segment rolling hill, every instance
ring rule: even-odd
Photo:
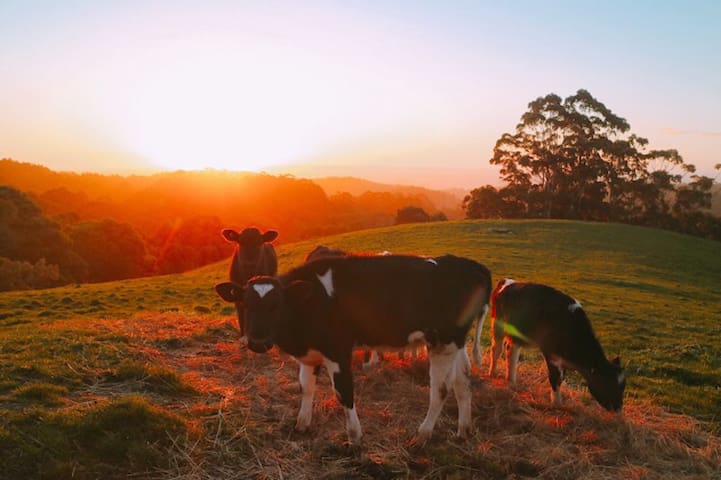
[[[355,369],[356,397],[365,436],[361,447],[344,446],[343,415],[324,375],[320,378],[310,435],[292,431],[299,402],[296,362],[284,354],[257,355],[238,349],[233,307],[218,300],[212,286],[228,275],[225,261],[183,274],[99,284],[0,294],[0,459],[9,478],[114,478],[132,474],[153,478],[384,478],[407,477],[440,478],[709,478],[721,476],[721,440],[718,435],[721,406],[721,337],[717,336],[721,309],[719,243],[664,231],[624,225],[558,221],[466,221],[403,226],[357,232],[279,246],[280,271],[298,264],[317,242],[352,251],[463,255],[488,265],[495,281],[504,277],[548,283],[568,292],[582,302],[609,357],[620,353],[629,380],[623,418],[606,413],[593,402],[578,375],[569,377],[564,407],[550,407],[546,374],[538,353],[525,349],[520,369],[520,388],[511,391],[503,378],[488,379],[484,371],[473,371],[473,437],[467,440],[455,440],[455,400],[448,400],[432,440],[423,447],[408,443],[426,411],[428,397],[427,362],[388,358],[369,373]],[[484,332],[484,354],[490,341]]]

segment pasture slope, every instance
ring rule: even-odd
[[[356,368],[356,400],[365,435],[361,447],[344,446],[343,416],[325,375],[320,376],[311,432],[302,435],[292,431],[299,402],[296,364],[278,351],[263,357],[238,348],[233,307],[218,300],[212,286],[227,277],[225,262],[184,274],[0,295],[0,478],[394,478],[721,478],[721,440],[718,436],[721,406],[721,289],[721,244],[663,231],[622,225],[555,221],[475,221],[413,225],[359,232],[277,247],[281,272],[298,263],[317,242],[351,251],[439,254],[448,252],[477,259],[492,269],[494,281],[504,277],[545,282],[568,292],[583,303],[609,356],[620,353],[628,374],[626,409],[622,419],[604,412],[593,402],[578,376],[570,376],[563,408],[550,408],[545,368],[536,352],[524,351],[518,389],[510,390],[502,378],[489,379],[486,375],[488,332],[484,333],[485,368],[472,376],[474,436],[466,441],[453,438],[456,420],[455,401],[451,395],[431,441],[423,447],[410,442],[428,406],[427,361],[387,359],[367,373]]]

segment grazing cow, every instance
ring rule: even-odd
[[[519,353],[522,346],[535,345],[540,349],[546,360],[553,401],[557,405],[561,403],[560,386],[564,377],[564,369],[578,370],[586,380],[591,394],[606,410],[621,411],[626,381],[619,357],[609,361],[594,333],[584,310],[578,302],[564,293],[545,285],[515,282],[509,279],[502,279],[492,293],[492,355],[489,375],[494,375],[505,337],[508,367],[507,376],[511,384],[515,384]]]
[[[430,369],[430,405],[426,416],[418,431],[418,441],[425,441],[430,437],[448,390],[453,388],[458,404],[459,420],[458,435],[467,436],[471,428],[471,395],[468,375],[470,367],[465,347],[467,333],[474,320],[479,319],[479,329],[487,313],[491,287],[489,269],[469,259],[447,255],[431,259],[412,256],[352,256],[320,259],[303,265],[279,277],[261,276],[252,278],[245,287],[231,283],[218,284],[215,289],[224,300],[243,303],[248,325],[249,349],[259,353],[265,352],[275,344],[283,351],[295,357],[300,364],[299,376],[303,394],[296,425],[297,430],[305,430],[310,426],[316,380],[315,367],[325,365],[344,411],[346,429],[350,442],[358,442],[363,435],[354,404],[351,359],[354,347],[397,350],[422,341],[428,345]]]
[[[257,228],[251,227],[238,232],[231,229],[225,229],[221,232],[226,241],[236,244],[229,271],[230,281],[239,285],[245,285],[249,278],[259,275],[277,275],[277,256],[274,248],[270,243],[278,237],[277,231],[269,230],[262,234]],[[244,314],[244,310],[241,304],[236,303],[236,310],[238,319],[241,345],[247,342]]]

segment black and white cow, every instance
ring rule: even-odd
[[[569,296],[551,287],[539,284],[515,282],[510,279],[502,279],[492,293],[492,350],[489,374],[493,377],[505,338],[508,367],[507,376],[511,384],[515,384],[518,360],[521,347],[532,345],[540,349],[546,360],[554,405],[561,402],[560,387],[566,369],[577,370],[587,381],[591,395],[607,410],[621,411],[626,381],[619,357],[609,361],[593,331],[590,321],[580,303]]]
[[[245,307],[250,349],[261,354],[275,344],[300,362],[299,376],[303,394],[296,425],[297,430],[306,430],[311,423],[312,405],[316,381],[315,368],[321,365],[326,367],[345,413],[347,435],[351,442],[358,442],[362,434],[354,403],[351,361],[353,349],[357,347],[394,350],[422,342],[428,344],[430,369],[430,404],[427,414],[418,431],[418,441],[425,441],[430,437],[448,389],[453,388],[458,403],[459,419],[458,434],[465,437],[471,430],[471,399],[468,358],[465,350],[466,335],[472,323],[479,318],[479,329],[487,312],[491,286],[490,272],[486,267],[474,261],[449,255],[433,258],[394,255],[386,256],[352,256],[320,259],[303,265],[279,277],[263,276],[252,278],[245,287],[231,283],[218,284],[215,289],[225,301],[242,302]]]
[[[339,249],[333,249],[324,245],[317,245],[305,258],[306,263],[320,259],[328,258],[346,257],[348,253]],[[378,363],[381,356],[381,354],[374,350],[366,350],[364,353],[364,360],[362,366],[363,370],[369,368]],[[411,353],[414,359],[418,357],[418,350],[425,347],[419,345],[411,346]],[[398,352],[399,359],[403,359],[405,355],[405,350],[403,350]],[[389,255],[392,253],[385,251],[378,254],[379,255]]]
[[[278,233],[272,229],[262,234],[257,228],[251,227],[238,232],[231,229],[223,229],[221,234],[228,242],[236,244],[229,271],[230,281],[239,285],[245,285],[249,278],[259,275],[277,275],[277,255],[271,242],[277,238]],[[238,319],[241,345],[247,342],[244,318],[244,310],[242,304],[236,304],[236,310]]]

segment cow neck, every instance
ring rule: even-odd
[[[286,353],[297,357],[305,355],[310,345],[307,339],[308,332],[306,323],[299,314],[293,312],[292,309],[286,306],[284,311],[277,326],[277,331],[274,336],[274,342],[280,349]],[[298,278],[293,278],[292,271],[278,278],[278,282],[283,289],[290,283]]]
[[[576,349],[576,354],[577,358],[569,359],[563,359],[574,365],[576,370],[577,370],[585,376],[590,373],[592,369],[609,364],[609,362],[598,340],[592,332],[592,343],[589,345],[584,345],[583,348]]]

